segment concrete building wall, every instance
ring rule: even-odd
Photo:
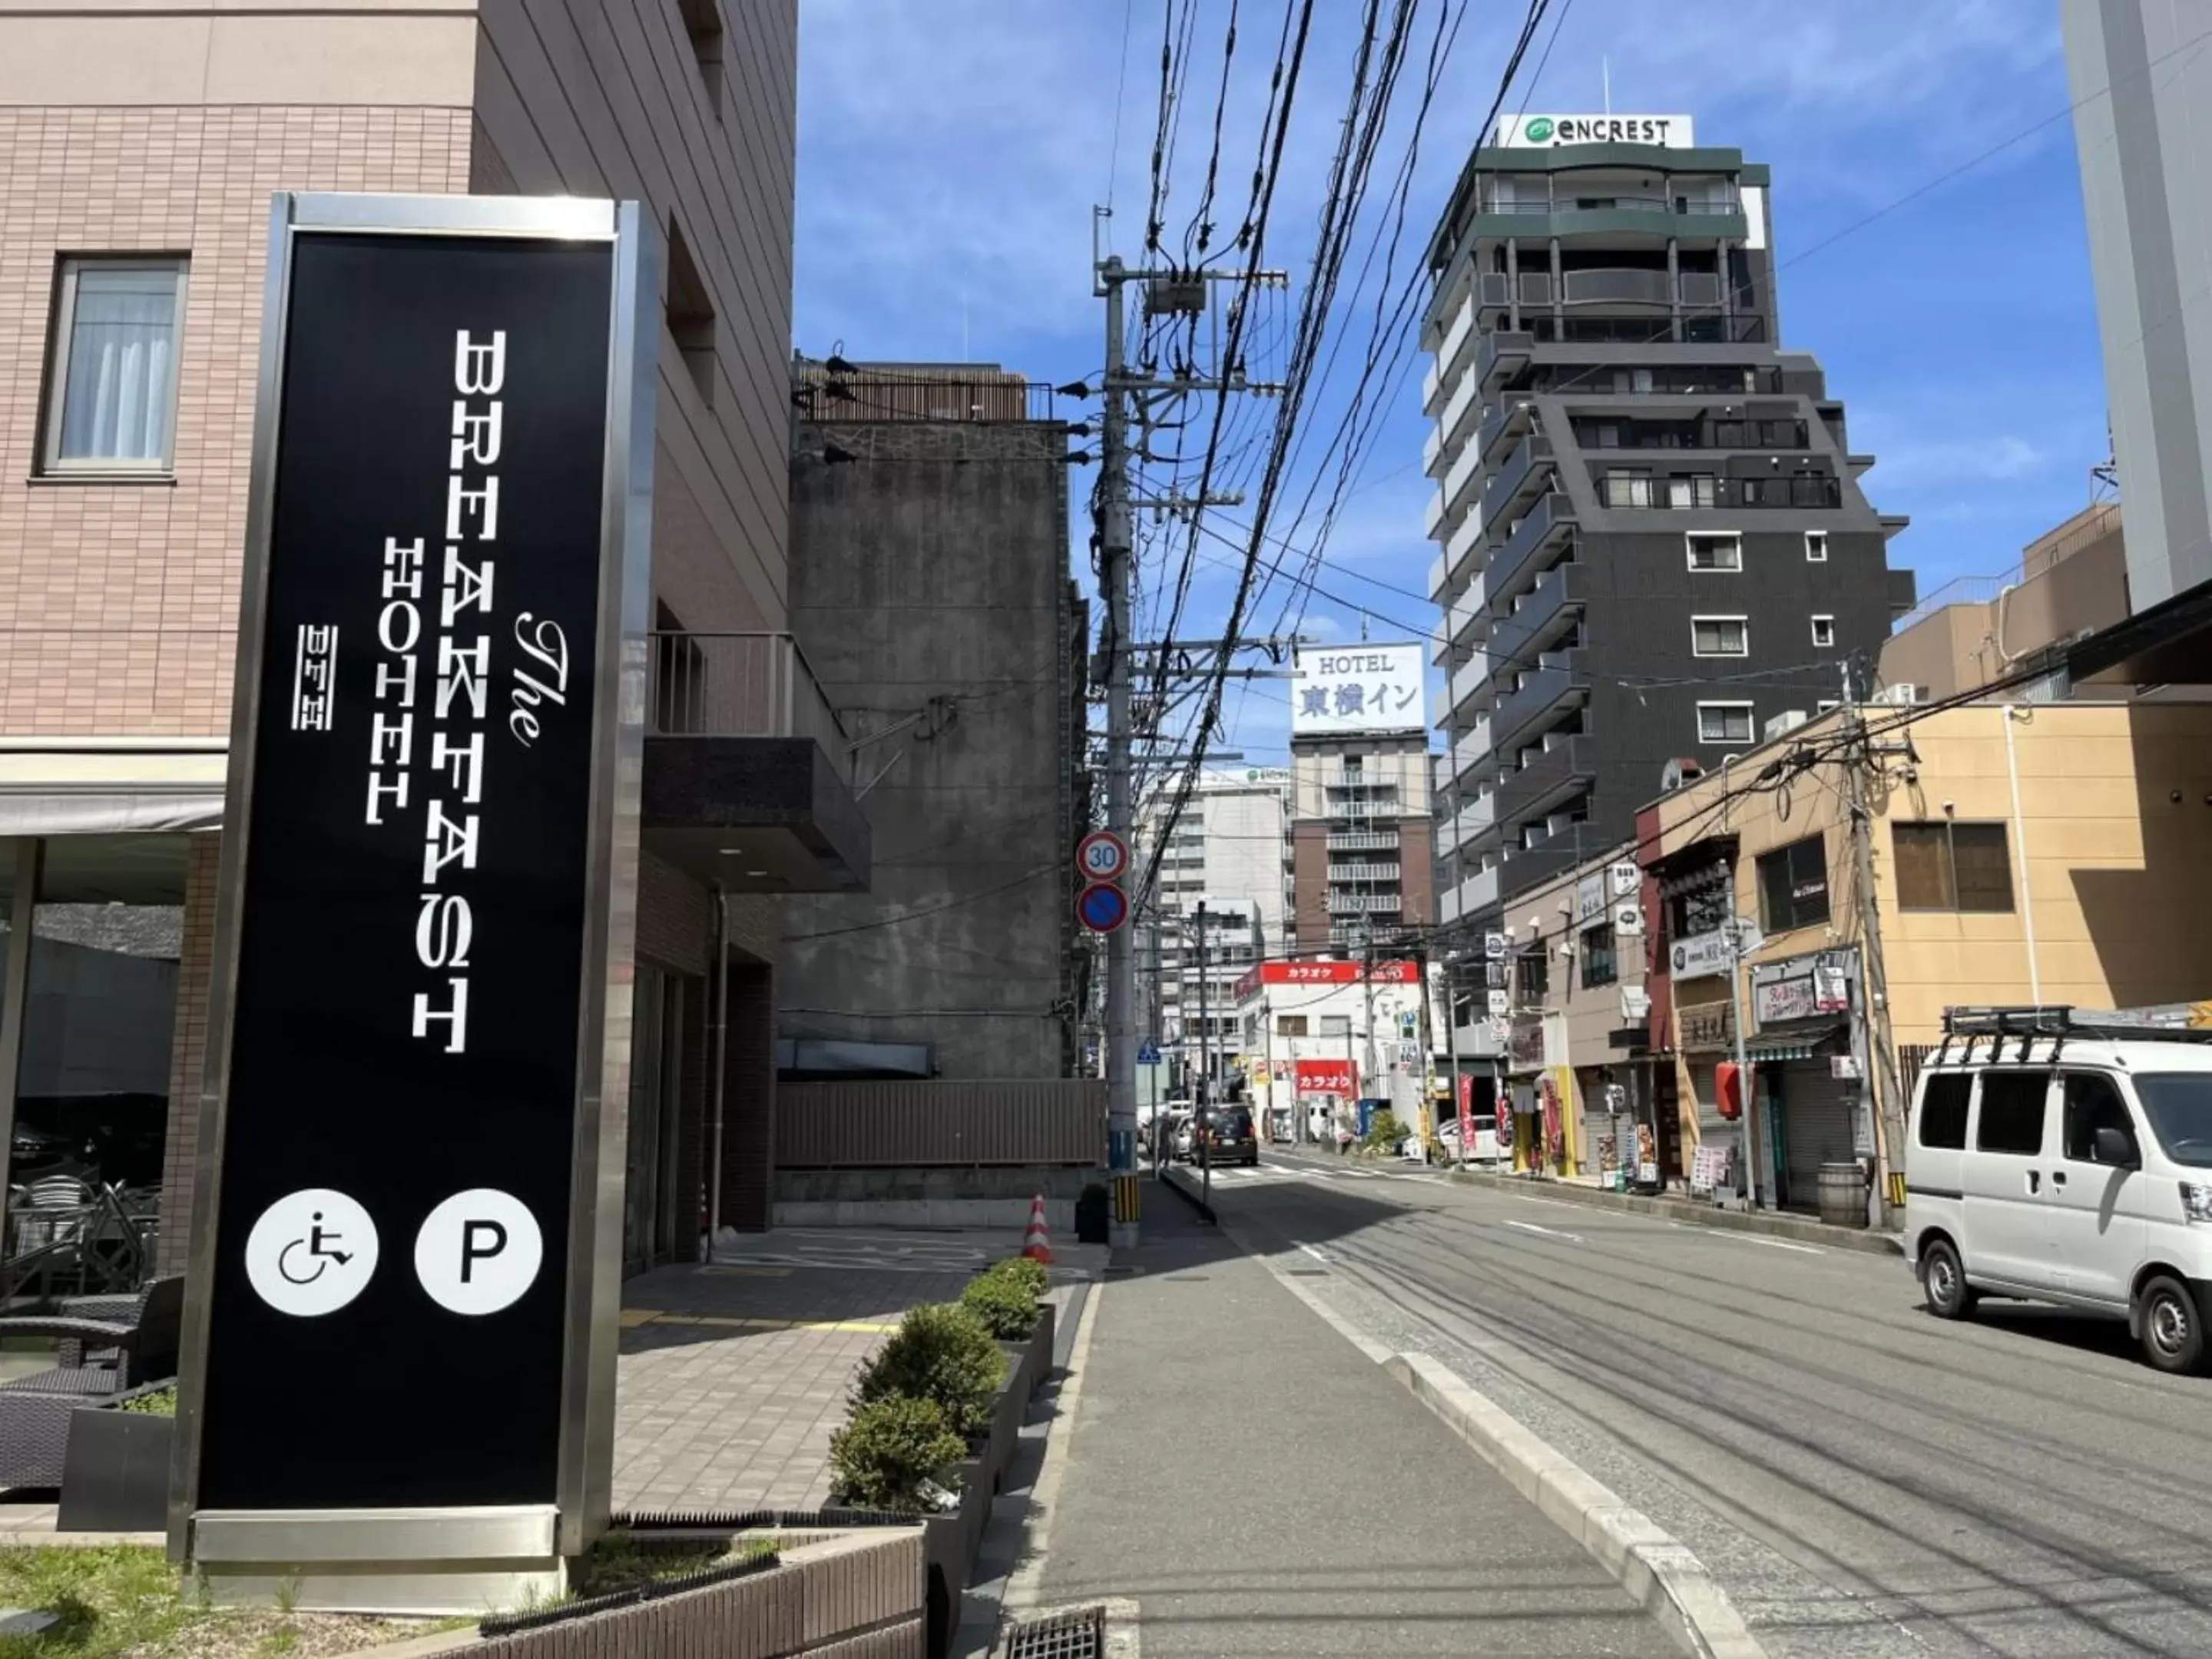
[[[2130,520],[2127,555],[2130,600],[2141,611],[2212,578],[2212,317],[2197,302],[2212,254],[2212,138],[2200,116],[2212,94],[2212,58],[2191,46],[2203,21],[2196,8],[2166,0],[2062,0],[2060,9],[2106,377],[2108,416]]]
[[[1957,601],[1917,615],[1881,646],[1879,678],[1883,684],[1912,684],[1921,702],[1933,701],[1989,684],[2044,647],[2111,626],[2130,614],[2126,555],[2120,504],[2113,501],[2085,509],[2029,545],[2012,578],[1972,584]],[[1988,597],[1972,594],[1977,586]]]
[[[1074,763],[1064,720],[1083,640],[1072,615],[1066,570],[1066,442],[1059,424],[884,422],[801,427],[793,474],[792,620],[829,697],[858,740],[860,779],[879,778],[864,800],[874,836],[872,893],[789,900],[778,1015],[781,1036],[928,1042],[944,1077],[1024,1080],[1071,1075],[1073,1060],[1073,945]],[[831,466],[820,459],[829,440],[859,459]]]

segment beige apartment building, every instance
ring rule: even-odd
[[[654,0],[540,5],[519,0],[179,0],[153,9],[124,0],[0,0],[0,1105],[25,1136],[94,1147],[99,1175],[160,1193],[160,1260],[182,1264],[196,1126],[270,201],[276,191],[574,194],[639,200],[657,234],[662,325],[653,520],[657,672],[791,687],[787,697],[719,696],[714,727],[683,716],[698,700],[659,697],[648,727],[626,1256],[632,1266],[693,1255],[702,1221],[765,1225],[772,1156],[774,892],[851,889],[866,882],[866,826],[855,812],[794,836],[759,766],[732,755],[727,805],[714,825],[655,821],[656,773],[709,737],[788,744],[834,810],[851,759],[787,629],[787,521],[797,0]],[[705,1170],[709,1118],[719,1113],[724,1168]],[[718,1006],[717,944],[727,949],[727,1003]]]
[[[1720,1079],[1735,1059],[1737,1007],[1752,1073],[1742,1101],[1759,1129],[1761,1189],[1794,1207],[1809,1207],[1820,1165],[1868,1158],[1893,1139],[1917,1060],[1940,1040],[1948,1006],[2063,1004],[2094,1009],[2162,1007],[2212,999],[2212,702],[2143,700],[2127,689],[2100,701],[1972,703],[1911,719],[1905,709],[1873,712],[1878,761],[1866,778],[1873,905],[1887,997],[1875,1000],[1841,760],[1829,757],[1799,769],[1792,757],[1832,757],[1841,714],[1805,724],[1647,808],[1641,856],[1655,892],[1650,1047],[1668,1060],[1689,1135],[1735,1144],[1744,1124],[1722,1116]],[[1734,984],[1724,931],[1730,908],[1758,932]],[[1768,787],[1744,789],[1780,761]]]

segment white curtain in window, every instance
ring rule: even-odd
[[[86,267],[77,271],[64,390],[65,403],[59,457],[62,460],[161,461],[169,454],[173,409],[174,333],[178,273],[173,270]]]

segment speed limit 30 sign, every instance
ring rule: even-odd
[[[1087,834],[1079,844],[1077,854],[1079,868],[1088,882],[1112,882],[1119,879],[1128,867],[1127,847],[1121,836],[1109,830],[1101,830]]]

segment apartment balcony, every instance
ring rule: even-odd
[[[1468,512],[1479,498],[1472,486],[1481,471],[1480,460],[1472,446],[1462,451],[1446,474],[1441,497],[1443,504],[1437,523],[1455,527],[1462,515]]]
[[[1476,307],[1471,296],[1454,312],[1424,384],[1424,410],[1432,416],[1437,410],[1441,400],[1464,367],[1468,347],[1474,335]]]
[[[1481,515],[1486,524],[1509,521],[1518,515],[1522,503],[1528,497],[1547,488],[1556,474],[1555,457],[1549,439],[1532,432],[1513,450],[1488,480],[1482,495]]]
[[[1476,215],[1472,229],[1476,239],[1516,237],[1525,244],[1556,237],[1566,241],[1584,238],[1626,238],[1659,247],[1669,240],[1696,245],[1722,238],[1740,241],[1747,235],[1747,222],[1740,203],[1731,193],[1717,201],[1680,203],[1663,196],[1620,196],[1606,198],[1602,204],[1582,207],[1572,203],[1498,203]]]
[[[1501,695],[1492,724],[1498,749],[1510,754],[1528,732],[1538,723],[1587,701],[1589,691],[1585,651],[1577,648],[1544,655],[1534,671],[1522,672],[1519,689]]]
[[[1462,776],[1492,752],[1490,734],[1490,723],[1487,718],[1478,718],[1474,726],[1455,742],[1450,752],[1455,778]]]
[[[1394,829],[1386,830],[1340,831],[1329,834],[1325,841],[1329,852],[1359,852],[1379,851],[1396,852],[1401,843],[1399,832]]]
[[[1602,304],[1612,306],[1648,305],[1669,308],[1674,302],[1674,286],[1665,270],[1629,268],[1570,270],[1562,275],[1563,299],[1567,305]]]
[[[1489,647],[1494,660],[1515,663],[1530,662],[1569,631],[1584,611],[1591,578],[1587,565],[1571,558],[1540,575],[1532,588],[1517,598],[1517,607],[1493,621]],[[1498,608],[1503,609],[1513,601],[1504,601]]]
[[[1591,826],[1585,823],[1561,824],[1556,832],[1533,848],[1517,848],[1510,846],[1499,871],[1499,891],[1509,902],[1552,880],[1588,860],[1601,848],[1590,833]]]
[[[1475,380],[1485,396],[1492,393],[1508,379],[1525,370],[1530,362],[1534,343],[1532,335],[1526,332],[1499,331],[1484,334],[1475,358]]]
[[[1443,519],[1445,506],[1444,492],[1440,489],[1431,495],[1425,515],[1425,536],[1429,539],[1436,539]]]
[[[1449,592],[1452,584],[1468,567],[1469,561],[1481,541],[1484,521],[1480,514],[1469,514],[1453,528],[1445,544],[1441,565],[1443,581],[1440,588],[1432,590],[1432,594],[1439,598]]]
[[[1492,830],[1497,826],[1497,796],[1494,791],[1486,790],[1466,803],[1451,821],[1449,832],[1450,850],[1459,850]]]
[[[1464,444],[1478,408],[1476,386],[1472,377],[1462,374],[1455,390],[1452,392],[1432,429],[1425,455],[1427,471],[1433,477],[1450,460],[1456,459]]]
[[[1366,893],[1332,891],[1328,896],[1328,909],[1333,915],[1397,915],[1402,908],[1402,896],[1397,893]]]
[[[1522,270],[1514,275],[1497,271],[1480,274],[1476,296],[1484,308],[1494,309],[1510,307],[1517,291],[1518,302],[1522,307],[1548,308],[1552,302],[1552,286],[1549,270]]]
[[[1489,587],[1485,578],[1479,575],[1447,611],[1444,641],[1447,647],[1460,645],[1477,631],[1478,625],[1487,622]]]
[[[1448,683],[1454,711],[1468,707],[1480,711],[1489,708],[1495,691],[1492,654],[1486,649],[1477,649],[1466,662],[1453,672]]]
[[[1331,884],[1369,882],[1396,882],[1400,880],[1401,866],[1396,862],[1384,863],[1350,863],[1329,866],[1327,877]]]
[[[1487,411],[1479,428],[1474,444],[1486,460],[1499,453],[1507,442],[1523,437],[1534,428],[1535,406],[1526,398],[1509,394]]]
[[[642,846],[702,880],[747,892],[853,892],[868,890],[872,830],[854,791],[854,744],[793,636],[781,633],[690,633],[667,630],[648,637],[643,696],[647,705],[640,793]]]
[[[1500,866],[1493,866],[1488,869],[1476,872],[1465,877],[1455,890],[1461,916],[1474,916],[1497,904],[1500,895]]]
[[[1492,556],[1485,572],[1486,586],[1493,610],[1500,599],[1510,598],[1528,584],[1533,573],[1555,563],[1569,545],[1577,521],[1572,500],[1563,492],[1556,490],[1541,497],[1506,535],[1503,544]]]
[[[1460,893],[1456,886],[1446,889],[1438,897],[1439,921],[1448,925],[1459,921],[1462,915]]]
[[[1588,735],[1579,733],[1553,738],[1541,754],[1528,766],[1503,774],[1496,799],[1499,817],[1507,830],[1516,831],[1530,820],[1547,814],[1587,793],[1595,776],[1595,750]]]

